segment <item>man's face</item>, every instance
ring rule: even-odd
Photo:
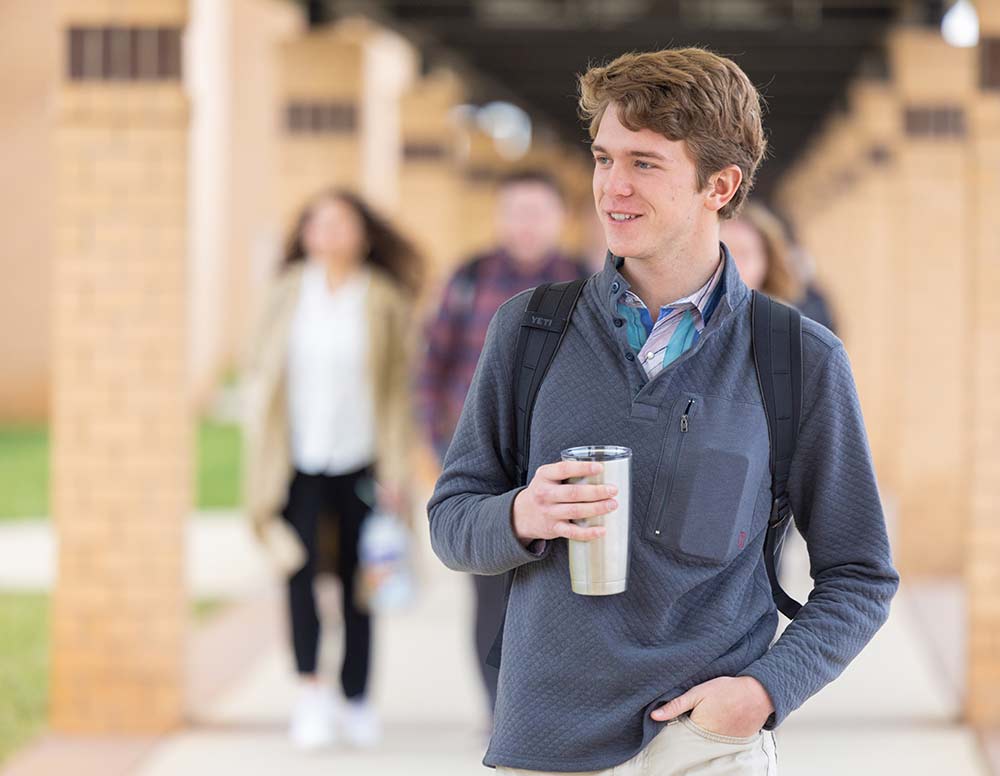
[[[650,129],[630,130],[619,122],[616,104],[611,103],[603,115],[592,148],[594,160],[593,189],[597,212],[603,226],[608,248],[615,255],[639,259],[654,258],[665,254],[671,245],[684,240],[707,215],[704,193],[698,191],[696,167],[684,141],[673,141]]]
[[[498,193],[496,215],[497,235],[500,245],[518,262],[530,264],[539,260],[556,247],[562,231],[564,219],[564,208],[559,195],[548,185],[535,182],[506,184]]]

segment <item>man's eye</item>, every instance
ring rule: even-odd
[[[635,163],[639,168],[644,170],[647,169],[653,169],[653,165],[649,163],[640,160]]]
[[[595,162],[599,165],[604,165],[610,161],[606,156],[595,156]]]

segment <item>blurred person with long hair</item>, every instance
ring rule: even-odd
[[[749,288],[756,289],[796,307],[805,315],[833,330],[832,316],[823,296],[807,282],[795,255],[795,247],[783,222],[773,213],[759,203],[751,202],[746,205],[736,217],[721,224],[720,236],[732,253],[742,279]]]
[[[333,743],[338,732],[353,745],[371,746],[380,738],[380,722],[367,696],[372,635],[371,618],[357,599],[358,546],[363,523],[370,512],[377,483],[378,502],[410,522],[407,452],[411,443],[412,422],[409,381],[411,304],[420,284],[421,261],[411,245],[354,194],[333,188],[318,195],[305,206],[292,233],[282,268],[269,294],[255,338],[248,374],[247,463],[247,507],[256,533],[279,566],[288,573],[288,599],[293,651],[302,689],[290,723],[290,737],[297,747],[313,748]],[[344,654],[340,680],[344,703],[317,672],[320,625],[313,586],[315,574],[330,565],[331,555],[336,555],[332,565],[343,587]],[[336,552],[330,552],[320,538],[332,537]]]
[[[425,335],[426,349],[419,374],[418,409],[425,431],[438,459],[442,463],[459,419],[487,333],[488,324],[502,303],[517,293],[542,283],[574,280],[591,274],[582,260],[567,255],[558,248],[566,213],[563,193],[555,178],[543,169],[527,168],[509,172],[499,181],[495,214],[496,246],[463,262],[446,282],[440,306],[428,324]],[[488,697],[490,716],[496,703],[497,670],[485,662],[502,620],[505,588],[503,577],[473,575],[476,603],[474,638],[482,680]]]
[[[804,283],[805,289],[804,294],[797,305],[802,314],[822,324],[835,334],[837,330],[834,313],[826,293],[819,284],[816,277],[816,269],[813,257],[800,240],[793,220],[789,218],[787,213],[777,209],[773,214],[781,221],[787,237],[790,260]]]

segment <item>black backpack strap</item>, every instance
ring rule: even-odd
[[[802,370],[801,315],[793,308],[780,303],[757,291],[753,291],[751,312],[753,352],[757,375],[766,413],[770,443],[770,461],[773,501],[764,546],[765,564],[774,600],[779,610],[791,620],[802,606],[781,588],[777,575],[776,564],[792,512],[787,489],[790,468],[796,445],[802,402]]]
[[[538,286],[531,295],[523,316],[516,347],[513,374],[516,429],[514,457],[516,462],[518,485],[527,485],[528,458],[530,441],[530,420],[536,396],[547,371],[563,339],[580,293],[586,281],[577,280]]]
[[[513,370],[513,394],[515,405],[515,450],[508,451],[515,461],[518,486],[527,485],[531,414],[540,385],[568,329],[571,317],[586,279],[578,280],[539,285],[532,293],[523,316],[517,340]],[[514,575],[513,571],[507,573],[504,601],[504,619],[486,661],[487,665],[499,668],[506,610]]]

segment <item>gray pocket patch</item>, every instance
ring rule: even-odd
[[[726,451],[706,450],[700,454],[694,476],[680,479],[674,484],[667,515],[678,514],[686,516],[681,523],[677,546],[685,553],[719,561],[728,558],[735,539],[734,530],[741,510],[749,464],[747,457]],[[712,472],[725,472],[724,476],[711,477]]]

